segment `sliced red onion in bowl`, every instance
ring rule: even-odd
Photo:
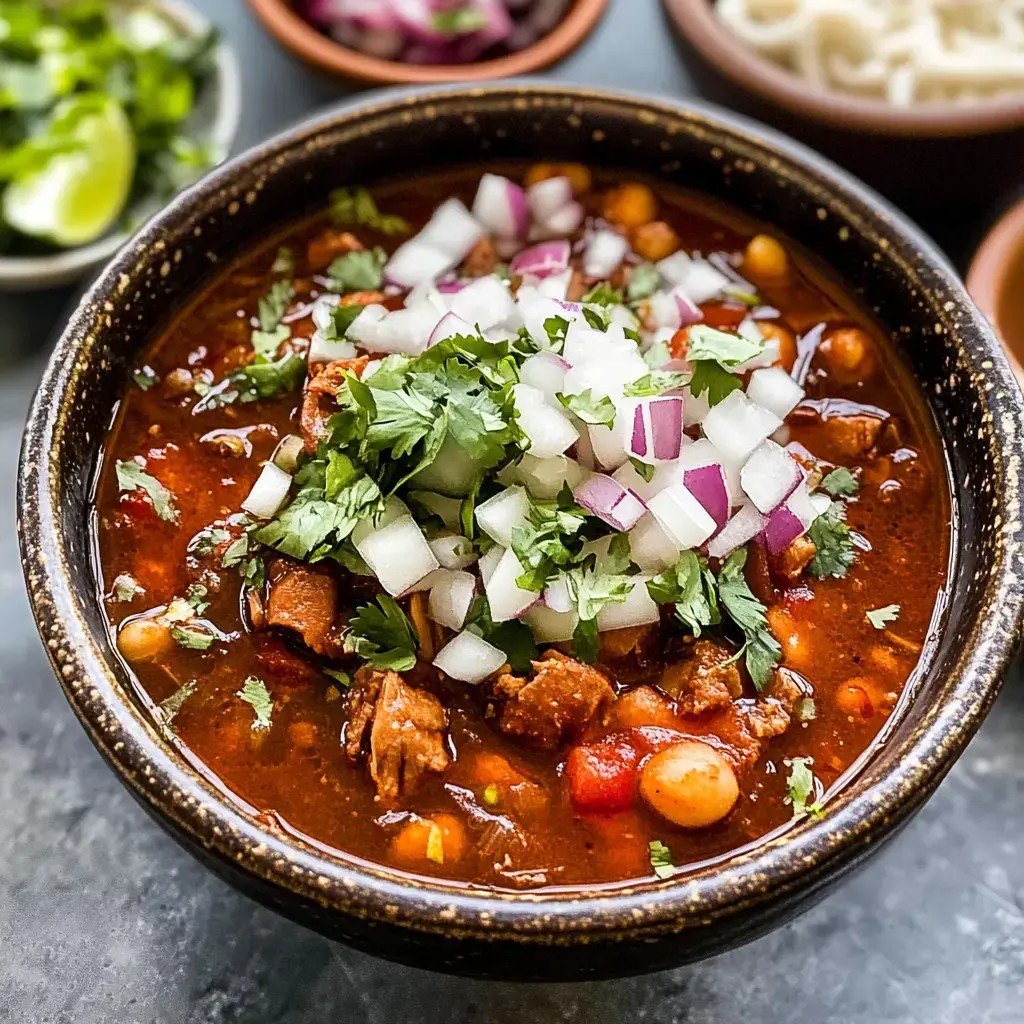
[[[491,234],[501,239],[525,239],[530,223],[526,194],[522,187],[503,176],[487,173],[481,177],[471,213]]]
[[[528,275],[539,278],[543,278],[564,272],[568,266],[571,254],[570,243],[566,240],[552,240],[535,245],[521,251],[509,263],[509,274],[523,276]]]
[[[577,486],[573,492],[578,503],[614,529],[620,531],[630,530],[643,516],[647,511],[646,505],[635,493],[624,487],[612,477],[596,473]]]
[[[803,479],[803,471],[795,459],[774,441],[764,440],[752,453],[740,472],[740,484],[745,494],[762,514],[768,514],[784,502],[793,492]]]
[[[607,279],[618,268],[630,251],[629,241],[625,236],[609,229],[598,229],[590,233],[585,244],[582,266],[584,276],[595,279]]]
[[[753,505],[744,505],[726,524],[722,530],[708,544],[708,555],[721,559],[727,557],[733,550],[747,543],[765,529],[765,519]]]

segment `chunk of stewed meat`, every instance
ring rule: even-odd
[[[488,236],[482,236],[474,245],[464,261],[462,269],[466,277],[482,277],[491,274],[498,265],[499,257],[493,242]]]
[[[771,567],[774,574],[787,580],[795,580],[815,557],[817,549],[813,541],[806,535],[795,539],[771,561]]]
[[[313,270],[325,269],[336,257],[344,255],[350,252],[364,249],[363,243],[352,233],[331,228],[322,232],[311,240],[307,247],[307,261]]]
[[[534,676],[529,680],[509,674],[500,675],[494,687],[495,697],[505,700],[498,722],[502,731],[544,748],[555,748],[565,740],[580,735],[592,721],[603,724],[616,695],[602,672],[550,649],[541,660],[533,662]]]
[[[709,640],[699,640],[693,646],[689,657],[666,667],[660,681],[661,687],[676,699],[680,710],[685,714],[700,714],[711,709],[725,705],[742,694],[742,684],[737,664],[729,650]]]
[[[318,372],[310,376],[306,386],[307,392],[336,397],[345,381],[346,374],[350,373],[357,378],[361,377],[370,361],[369,356],[361,356],[356,358],[333,361],[322,365]]]
[[[409,685],[395,672],[381,672],[364,668],[357,671],[349,700],[349,720],[345,735],[346,754],[356,760],[361,754],[367,730],[370,738],[370,772],[380,798],[389,802],[412,793],[427,772],[443,772],[449,764],[449,756],[445,746],[447,715],[442,703],[432,694]]]
[[[754,701],[743,705],[741,712],[747,727],[752,735],[761,740],[771,739],[785,732],[790,725],[791,717],[783,701],[774,697],[762,697]]]
[[[320,441],[329,434],[327,422],[336,410],[336,406],[331,397],[307,386],[304,392],[300,412],[300,432],[303,439],[303,449],[308,454],[315,454]]]
[[[329,641],[331,630],[339,611],[339,591],[337,582],[327,569],[285,559],[276,559],[268,568],[269,592],[266,610],[266,624],[291,630],[298,634],[307,647],[319,654],[329,654],[333,648]]]

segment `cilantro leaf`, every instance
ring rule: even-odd
[[[579,555],[583,541],[579,534],[586,521],[586,513],[572,498],[570,493],[553,501],[530,500],[525,522],[513,530],[511,548],[526,571],[517,580],[517,586],[527,590],[540,591],[551,577],[557,574],[558,568],[570,564]]]
[[[660,271],[653,263],[642,263],[633,268],[627,290],[627,297],[630,302],[636,302],[649,297],[659,288],[661,279]]]
[[[733,391],[742,387],[742,382],[740,378],[714,361],[698,361],[694,365],[690,386],[691,395],[698,397],[707,392],[709,405],[713,407],[722,401]]]
[[[663,341],[658,341],[651,345],[643,355],[643,358],[646,364],[653,369],[657,369],[663,366],[672,359],[672,354],[667,342]]]
[[[141,490],[148,495],[159,518],[168,522],[176,522],[178,514],[173,503],[173,495],[159,480],[144,471],[146,463],[138,458],[134,460],[116,462],[115,469],[119,491],[130,491]]]
[[[381,213],[371,195],[365,188],[358,187],[353,189],[343,188],[333,190],[329,195],[331,217],[337,224],[355,224],[367,227],[387,235],[406,234],[412,231],[409,223],[401,217]]]
[[[599,634],[596,619],[587,620],[579,619],[572,638],[572,650],[577,659],[586,664],[596,664],[599,654]]]
[[[785,801],[793,806],[793,817],[800,817],[808,813],[818,818],[824,811],[819,801],[822,789],[809,766],[813,763],[813,759],[806,757],[794,757],[789,762],[791,770],[787,782],[789,794]],[[808,803],[812,796],[816,798],[813,803]]]
[[[820,488],[834,498],[839,497],[853,497],[859,492],[859,484],[857,480],[849,470],[843,467],[838,467],[825,476],[821,481]]]
[[[495,624],[491,618],[489,606],[486,596],[480,596],[475,599],[466,621],[466,627],[479,635],[489,643],[503,651],[513,672],[525,673],[530,671],[532,662],[538,657],[539,651],[531,630],[527,624],[520,620],[512,620]]]
[[[584,318],[589,326],[595,330],[606,332],[610,324],[610,318],[605,307],[600,307],[596,308],[584,306],[582,310]]]
[[[616,407],[607,396],[595,396],[591,389],[587,389],[580,394],[556,394],[557,399],[567,410],[571,412],[584,422],[590,424],[598,424],[610,427],[614,424],[616,413]]]
[[[717,625],[721,622],[714,577],[705,560],[691,550],[682,553],[676,565],[648,581],[647,588],[653,600],[660,604],[674,604],[677,617],[692,633],[694,637],[700,637],[705,627]]]
[[[385,251],[379,247],[371,250],[354,250],[333,260],[326,271],[331,280],[331,290],[338,292],[374,291],[380,288],[383,280],[383,267],[387,257]]]
[[[642,462],[634,457],[630,457],[629,461],[638,474],[644,481],[649,483],[653,478],[657,469],[655,465]]]
[[[208,588],[200,584],[190,584],[186,591],[186,599],[192,607],[197,615],[202,615],[205,610],[209,607],[209,602],[205,600],[208,594]]]
[[[292,281],[287,278],[274,283],[266,294],[258,300],[258,317],[261,330],[269,334],[276,331],[295,293]]]
[[[678,870],[673,861],[671,852],[668,847],[659,840],[649,841],[649,855],[651,867],[658,878],[664,879],[673,876]]]
[[[867,611],[866,616],[873,627],[879,630],[884,629],[887,625],[896,621],[900,611],[900,605],[896,604],[892,604],[876,609]]]
[[[146,592],[130,574],[123,573],[114,578],[112,589],[112,594],[115,600],[122,603],[129,603],[139,596],[144,596]]]
[[[763,340],[760,344],[740,334],[728,332],[702,324],[695,324],[689,328],[688,339],[687,360],[691,362],[702,361],[714,361],[726,367],[734,367],[760,354],[764,348]]]
[[[582,303],[603,306],[611,306],[623,304],[623,295],[621,291],[613,287],[606,281],[599,283],[590,289],[582,298]]]
[[[661,371],[657,370],[625,386],[624,397],[646,397],[660,395],[684,386],[690,382],[692,374],[675,371]]]
[[[747,556],[746,548],[740,548],[733,552],[724,562],[719,573],[718,582],[719,597],[721,604],[729,616],[742,631],[746,642],[744,651],[746,667],[756,688],[760,691],[769,682],[776,663],[782,658],[781,646],[770,631],[765,614],[766,608],[750,591],[743,572]]]
[[[181,646],[189,649],[208,650],[219,637],[213,632],[198,623],[190,625],[173,625],[170,630],[171,637]]]
[[[158,381],[157,375],[153,369],[146,365],[133,372],[132,376],[135,383],[141,390],[146,391],[155,385]]]
[[[264,730],[270,728],[273,708],[273,700],[264,682],[255,676],[248,676],[245,681],[241,690],[236,692],[236,696],[253,708],[254,714],[254,720],[251,727],[254,730]]]
[[[284,246],[279,246],[274,262],[270,268],[273,273],[291,274],[295,268],[295,256],[294,252],[290,247]]]
[[[217,527],[206,527],[191,538],[187,547],[188,554],[202,557],[212,553],[218,545],[231,541],[231,535],[227,530]]]
[[[303,381],[306,370],[306,362],[298,353],[288,352],[276,361],[264,362],[254,362],[233,373],[229,379],[238,391],[241,401],[250,402],[273,397],[280,393],[297,390]]]
[[[842,502],[833,501],[827,510],[812,522],[808,534],[816,548],[815,556],[808,567],[808,573],[818,578],[840,578],[845,576],[855,557],[855,551],[850,529],[844,520],[845,514],[845,507]]]
[[[161,730],[165,736],[173,736],[175,732],[173,725],[173,720],[176,716],[185,702],[197,690],[197,682],[191,679],[158,705]]]
[[[291,338],[291,331],[288,326],[280,324],[271,331],[253,330],[250,337],[251,344],[258,360],[268,361],[275,355],[281,344]]]
[[[388,595],[382,594],[377,597],[378,607],[371,605],[360,606],[350,621],[350,630],[345,641],[346,650],[356,653],[375,668],[399,671],[408,671],[414,667],[419,640],[412,624],[394,599]]]
[[[624,602],[637,582],[636,578],[617,574],[600,574],[593,570],[585,568],[571,570],[567,575],[569,593],[580,619],[586,621],[594,620],[602,609],[609,604]]]
[[[437,32],[448,35],[462,35],[474,33],[488,26],[488,21],[482,11],[469,4],[463,6],[435,12],[432,16],[432,25]]]
[[[556,352],[561,352],[563,348],[567,331],[569,326],[569,320],[561,316],[553,316],[545,320],[543,326],[548,338],[550,348]]]

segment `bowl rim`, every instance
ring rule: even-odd
[[[417,65],[374,57],[349,48],[325,35],[298,14],[286,0],[248,0],[249,5],[268,31],[277,41],[306,62],[328,73],[355,80],[383,84],[431,84],[458,83],[499,79],[534,72],[560,60],[581,44],[596,26],[609,0],[574,0],[570,9],[554,29],[523,50],[497,58],[454,65]]]
[[[709,104],[540,81],[519,81],[467,88],[403,89],[356,99],[306,120],[214,170],[182,194],[137,234],[137,246],[161,244],[167,227],[204,200],[230,195],[233,177],[251,167],[265,168],[287,151],[302,149],[327,129],[388,116],[412,123],[414,111],[439,112],[449,102],[588,103],[634,116],[697,123],[698,131],[730,133],[767,150],[814,180],[816,194],[834,193],[844,210],[866,211],[887,229],[885,248],[915,254],[948,300],[935,315],[972,341],[961,350],[989,430],[989,442],[1003,522],[993,538],[993,565],[985,591],[986,607],[959,653],[946,702],[919,707],[924,718],[900,744],[906,755],[896,768],[859,791],[857,778],[835,797],[828,816],[795,824],[783,835],[701,871],[664,881],[645,880],[609,891],[484,892],[440,880],[411,876],[347,855],[332,856],[266,827],[188,766],[130,699],[104,660],[101,648],[109,640],[92,632],[75,599],[74,568],[64,552],[58,507],[61,453],[55,439],[72,407],[62,408],[85,367],[81,351],[92,313],[127,289],[137,247],[126,247],[92,285],[54,349],[29,414],[19,467],[18,524],[23,563],[32,611],[52,665],[73,709],[101,753],[140,801],[192,847],[263,886],[336,914],[449,938],[499,940],[559,946],[633,938],[643,940],[705,926],[759,909],[784,894],[809,895],[846,869],[917,810],[959,756],[991,706],[1020,637],[1024,603],[1024,537],[1017,491],[1024,426],[1024,400],[992,335],[963,289],[954,268],[931,241],[890,204],[825,158],[772,130]]]
[[[938,138],[979,135],[1024,127],[1024,94],[961,107],[925,104],[907,109],[894,108],[881,101],[810,89],[805,81],[760,56],[732,35],[713,9],[713,0],[663,0],[677,28],[703,58],[734,83],[770,102],[831,126],[886,135]]]
[[[973,255],[965,279],[967,289],[982,313],[992,325],[1017,378],[1024,385],[1024,337],[1020,342],[1021,354],[1015,353],[1011,342],[1000,323],[1000,301],[1015,262],[1024,263],[1024,195],[1021,195],[1004,210],[985,235]]]
[[[69,283],[100,263],[111,258],[131,236],[131,232],[115,231],[87,244],[46,255],[21,257],[0,256],[0,291],[17,290],[33,290]],[[242,86],[241,73],[235,52],[221,35],[214,48],[213,92],[216,100],[214,114],[206,133],[216,166],[226,158],[234,141],[241,118],[242,102]],[[155,6],[161,8],[193,34],[203,33],[212,26],[211,20],[196,6],[183,0],[147,0]]]

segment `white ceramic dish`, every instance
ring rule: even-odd
[[[30,291],[73,283],[110,258],[130,236],[130,231],[116,230],[90,244],[42,256],[18,257],[0,257],[0,291]],[[204,90],[190,121],[195,135],[209,147],[215,165],[227,157],[239,123],[241,108],[241,79],[235,55],[223,41],[219,41],[213,52],[214,70],[209,87]],[[211,22],[198,8],[181,0],[149,0],[153,5],[165,12],[188,31],[197,35],[208,31]],[[131,220],[140,222],[159,208],[143,199],[127,211]]]

